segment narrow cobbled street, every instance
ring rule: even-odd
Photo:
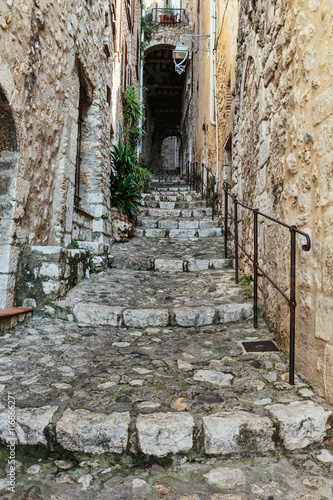
[[[297,376],[294,388],[288,384],[288,365],[284,354],[278,351],[247,353],[242,343],[273,339],[262,318],[257,330],[253,329],[251,287],[235,285],[232,260],[224,260],[222,231],[199,196],[182,181],[176,178],[164,182],[153,182],[149,193],[144,193],[136,237],[128,243],[114,245],[111,250],[111,268],[82,281],[63,299],[52,304],[54,315],[49,317],[36,317],[12,329],[0,339],[1,367],[1,439],[8,439],[6,423],[7,393],[14,394],[17,406],[16,417],[19,428],[16,461],[16,493],[6,492],[5,469],[9,453],[6,447],[1,448],[1,499],[49,500],[96,499],[130,500],[167,498],[171,500],[320,500],[333,498],[333,441],[330,425],[333,409]]]

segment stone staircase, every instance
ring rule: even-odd
[[[39,446],[50,452],[40,458],[45,481],[53,481],[53,494],[68,481],[67,498],[155,499],[169,496],[176,499],[301,499],[301,495],[312,494],[311,486],[304,486],[308,471],[303,463],[310,457],[314,468],[321,469],[323,499],[333,485],[329,477],[333,451],[330,422],[333,409],[304,382],[296,377],[296,386],[288,386],[288,367],[282,352],[246,353],[243,342],[271,340],[272,336],[262,319],[256,331],[252,325],[252,302],[243,287],[234,284],[234,272],[229,259],[224,259],[222,236],[171,236],[171,230],[156,227],[162,220],[179,226],[173,230],[182,230],[182,222],[191,222],[192,228],[183,231],[199,231],[195,223],[212,222],[197,193],[191,192],[181,180],[153,183],[151,191],[143,195],[142,224],[155,224],[152,228],[139,229],[137,236],[127,243],[113,246],[110,258],[112,269],[90,276],[68,293],[66,299],[52,304],[57,312],[54,318],[35,318],[25,325],[19,325],[0,341],[1,362],[5,375],[1,377],[0,438],[8,443],[8,406],[5,394],[14,393],[16,401],[17,444],[24,448]],[[180,476],[182,486],[170,486],[170,476],[163,476],[164,467],[172,465],[175,484]],[[124,465],[136,471],[129,483],[118,477]],[[162,237],[150,237],[139,230],[164,230]],[[285,470],[292,471],[292,484],[287,484]],[[185,489],[182,471],[189,470]],[[161,474],[163,481],[154,479],[154,473]],[[179,211],[192,210],[183,217]],[[251,466],[256,462],[257,477]],[[86,490],[81,493],[80,486],[83,482]],[[154,217],[148,210],[158,210]]]

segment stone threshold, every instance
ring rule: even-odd
[[[8,329],[12,328],[17,325],[18,322],[22,322],[32,317],[33,309],[32,307],[15,307],[11,308],[5,309],[0,309],[0,332]]]

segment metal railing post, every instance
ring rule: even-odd
[[[254,213],[254,328],[258,328],[258,211],[256,208],[253,213]]]
[[[239,261],[238,240],[238,204],[237,200],[234,200],[234,214],[235,234],[235,280],[238,285],[239,282]]]
[[[201,195],[203,201],[204,185],[204,164],[202,164],[201,173]]]
[[[294,386],[295,358],[295,331],[296,309],[296,230],[295,232],[296,227],[292,226],[290,229],[291,235],[291,244],[290,277],[290,304],[289,302],[290,310],[290,337],[289,370],[289,384]]]
[[[229,258],[228,257],[227,239],[228,227],[228,185],[225,185],[225,190],[224,188],[225,195],[224,214],[224,224],[225,228],[224,237],[224,243],[225,259]]]
[[[213,182],[212,199],[212,221],[214,221],[215,211],[215,192],[216,180],[214,174],[213,177]]]

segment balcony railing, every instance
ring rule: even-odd
[[[181,24],[186,27],[189,23],[189,15],[187,9],[181,9],[171,8],[165,7],[167,8],[155,8],[151,9],[152,16],[154,22],[159,23],[163,25],[171,25]]]

